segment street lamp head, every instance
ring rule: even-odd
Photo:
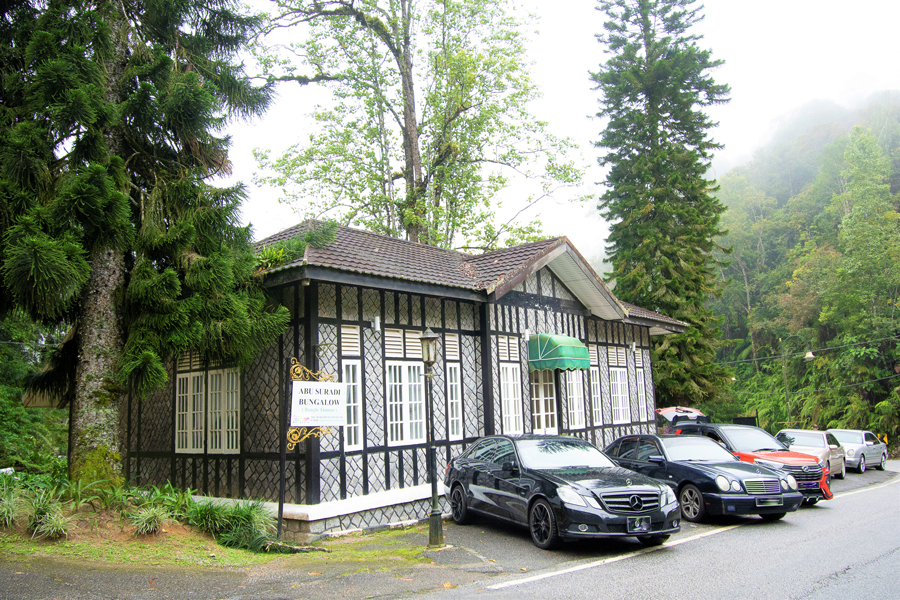
[[[808,362],[814,360],[815,356],[812,351],[807,351],[807,352],[804,357],[804,361]]]
[[[420,339],[422,354],[422,359],[428,369],[430,369],[437,361],[437,343],[440,336],[432,331],[430,328],[426,328],[426,330],[421,334]]]

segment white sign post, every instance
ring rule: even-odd
[[[292,396],[290,422],[290,427],[346,427],[346,383],[308,381],[292,381]]]

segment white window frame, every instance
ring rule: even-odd
[[[361,361],[343,359],[342,364],[342,382],[346,384],[347,396],[347,424],[344,428],[344,447],[346,451],[362,450],[363,446],[362,425],[362,399],[361,376]]]
[[[558,434],[558,416],[556,410],[556,392],[554,376],[554,370],[534,370],[530,375],[532,411],[532,433],[543,434]],[[538,427],[538,418],[544,418],[544,427]],[[552,393],[549,395],[544,394],[548,389]],[[548,424],[548,420],[552,420],[552,425]],[[550,410],[545,410],[549,404]]]
[[[234,454],[240,453],[240,375],[238,369],[231,368],[200,372],[179,373],[176,380],[176,420],[175,453],[185,453]]]
[[[648,420],[648,408],[646,390],[646,386],[645,373],[644,369],[636,369],[636,378],[637,394],[639,410],[639,415],[640,421],[644,422]]]
[[[585,413],[582,374],[580,370],[569,370],[565,372],[567,408],[568,408],[569,429],[585,429]]]
[[[500,363],[502,424],[502,433],[507,434],[523,434],[522,401],[520,377],[521,366],[517,363]]]
[[[602,404],[600,390],[600,371],[599,367],[590,367],[591,396],[593,416],[593,421],[595,426],[603,425],[602,412]]]
[[[628,372],[627,368],[617,367],[609,367],[610,381],[610,392],[612,408],[612,416],[613,424],[631,423],[630,406],[628,384]]]
[[[387,361],[385,366],[386,370],[386,388],[385,409],[387,413],[387,441],[389,446],[398,446],[424,442],[426,438],[424,374],[424,364],[420,361]]]
[[[446,363],[446,381],[447,385],[446,404],[447,423],[448,429],[447,434],[449,440],[463,440],[462,402],[461,385],[461,363],[453,362]]]

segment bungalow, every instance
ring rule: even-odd
[[[126,475],[135,484],[171,483],[218,497],[278,500],[283,486],[287,537],[302,540],[324,534],[423,519],[430,512],[430,488],[426,466],[427,421],[420,336],[427,327],[441,337],[432,381],[437,472],[442,475],[447,461],[480,436],[498,433],[557,433],[583,437],[601,447],[621,435],[652,430],[655,404],[650,357],[650,337],[684,331],[684,323],[618,300],[564,236],[473,256],[339,226],[332,244],[307,248],[302,259],[268,271],[265,282],[274,297],[290,310],[291,322],[284,334],[242,373],[228,365],[205,365],[189,352],[172,362],[168,387],[146,401],[129,400],[122,425],[127,430]],[[334,375],[347,386],[347,426],[286,446],[292,360],[312,372]],[[319,223],[309,220],[259,242],[260,247],[299,236]],[[556,344],[578,346],[587,360],[569,361]]]

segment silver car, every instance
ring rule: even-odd
[[[867,466],[873,466],[877,469],[884,470],[886,466],[887,456],[887,446],[871,431],[840,429],[829,429],[828,432],[834,435],[846,451],[846,460],[848,467],[856,469],[860,473],[865,472]]]
[[[825,462],[832,476],[839,479],[844,479],[846,472],[845,450],[833,434],[824,431],[795,429],[786,429],[778,432],[775,437],[779,441],[788,447],[790,451],[813,455],[821,462]]]

